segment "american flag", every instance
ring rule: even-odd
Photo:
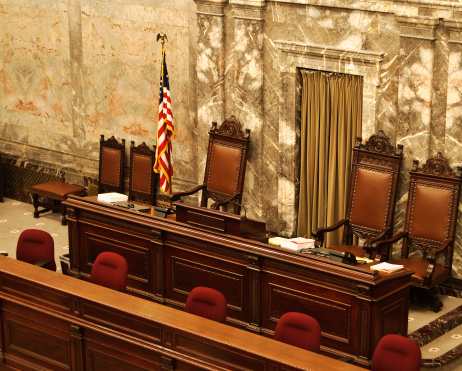
[[[174,129],[172,117],[171,104],[168,75],[164,48],[162,48],[162,55],[160,87],[159,108],[159,117],[157,129],[156,161],[154,167],[154,171],[160,174],[160,189],[165,194],[171,193],[171,182],[173,174],[172,157],[171,159],[172,148],[171,141],[174,135]]]

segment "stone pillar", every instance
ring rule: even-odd
[[[249,217],[261,220],[264,212],[263,203],[263,193],[267,193],[264,185],[266,177],[265,170],[265,161],[263,155],[263,52],[265,0],[229,0],[230,4],[226,28],[226,47],[225,90],[225,113],[226,117],[233,115],[241,122],[243,128],[251,129],[249,157],[246,173],[243,202]],[[277,187],[268,191],[272,198],[277,199]]]
[[[198,124],[197,135],[197,153],[199,154],[198,175],[197,183],[202,183],[204,173],[208,139],[208,133],[212,125],[212,121],[216,121],[219,125],[225,120],[225,112],[224,108],[225,96],[224,76],[225,70],[225,18],[224,13],[228,0],[195,0],[197,7],[198,37],[197,42],[197,65],[196,69],[197,77],[197,110]]]
[[[423,164],[428,157],[443,149],[446,114],[447,60],[447,40],[438,18],[397,16],[397,20],[400,26],[400,35],[401,39],[400,48],[399,87],[398,103],[400,120],[397,131],[397,142],[403,144],[408,158],[417,159]],[[406,172],[409,171],[410,163],[406,163]]]
[[[75,138],[85,139],[85,112],[83,73],[83,59],[82,36],[81,7],[81,0],[69,0],[68,4],[69,8],[68,18],[69,20],[69,36],[70,58],[70,73],[72,92],[71,91],[72,118],[73,134]]]
[[[449,160],[452,167],[462,164],[462,88],[462,22],[459,20],[445,19],[444,24],[448,31],[449,37],[448,36],[449,43],[448,48],[449,52],[448,63],[448,86],[446,115],[445,142],[445,150],[446,156]],[[459,212],[458,220],[456,230],[454,247],[453,276],[462,277],[462,232],[461,213]]]
[[[454,164],[460,164],[462,161],[462,133],[461,129],[462,121],[462,76],[460,71],[462,71],[462,22],[459,20],[446,20],[445,18],[444,23],[448,31],[449,35],[448,51],[449,49],[448,64],[448,79],[446,117],[445,140],[445,151],[451,154],[450,159]]]

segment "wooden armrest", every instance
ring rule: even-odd
[[[429,252],[427,255],[427,260],[431,261],[435,264],[436,260],[437,255],[441,253],[448,248],[448,246],[454,241],[452,240],[445,240],[439,247],[431,250]]]
[[[171,202],[181,199],[181,197],[186,196],[192,195],[200,190],[204,190],[206,189],[206,185],[200,185],[188,191],[180,192],[175,193],[170,196],[169,197]]]
[[[375,241],[379,241],[383,239],[390,229],[391,228],[386,228],[378,235],[374,237],[372,237],[368,239],[364,242],[364,247],[374,249],[374,248],[375,247],[371,246]]]
[[[403,238],[405,238],[408,236],[408,232],[406,231],[401,231],[390,238],[388,239],[377,241],[376,241],[371,244],[371,248],[377,250],[379,250],[380,249],[382,245],[394,243]]]
[[[228,204],[234,200],[238,199],[240,195],[240,193],[236,193],[228,198],[228,199],[220,201],[213,203],[212,208],[217,210],[222,206],[224,206]]]
[[[316,241],[316,245],[320,247],[323,245],[324,238],[324,234],[335,230],[339,228],[345,224],[349,224],[349,219],[343,219],[341,220],[335,224],[329,227],[322,227],[315,230],[311,233],[312,237],[317,240]]]

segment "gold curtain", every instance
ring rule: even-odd
[[[361,76],[316,71],[302,70],[303,85],[301,107],[301,169],[298,223],[298,235],[308,237],[314,229],[331,225],[344,218],[346,210],[346,202],[351,169],[352,149],[356,138],[361,132],[362,108],[362,84],[363,80]],[[342,228],[326,235],[325,247],[341,244]]]

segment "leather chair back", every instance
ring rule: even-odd
[[[133,201],[137,201],[151,205],[155,205],[156,201],[156,192],[155,192],[158,176],[153,170],[153,168],[155,161],[155,145],[152,151],[144,142],[135,148],[134,141],[131,141],[130,154],[130,167],[129,190],[129,200]]]
[[[241,132],[239,123],[232,115],[230,119],[225,120],[218,129],[216,121],[212,123],[212,128],[209,133],[209,141],[204,179],[204,184],[206,187],[206,191],[202,193],[201,204],[202,207],[214,207],[209,205],[209,199],[214,203],[226,200],[235,194],[239,194],[234,205],[234,214],[240,213],[244,183],[247,158],[249,143],[250,130],[246,129],[245,133]]]
[[[366,240],[377,235],[385,229],[392,230],[397,187],[402,156],[402,145],[397,145],[395,150],[382,130],[377,134],[372,135],[365,145],[361,145],[361,138],[357,138],[353,152],[352,171],[350,180],[349,197],[347,201],[347,208],[346,217],[349,221],[349,225],[344,230],[342,244],[351,244],[353,235]]]
[[[325,234],[343,227],[343,232],[341,244],[327,247],[341,252],[348,252],[356,256],[383,261],[388,259],[390,254],[390,246],[385,244],[379,249],[371,247],[375,241],[385,239],[391,236],[393,229],[394,209],[401,162],[402,158],[403,146],[399,144],[394,148],[382,130],[377,134],[372,135],[363,146],[361,138],[357,138],[353,150],[352,169],[350,177],[349,193],[346,202],[346,216],[331,226],[321,227],[312,232],[318,246],[323,246]],[[358,239],[363,239],[362,244]]]
[[[411,246],[422,251],[424,260],[429,251],[438,247],[445,241],[454,241],[455,235],[462,175],[462,168],[458,167],[456,173],[451,169],[440,152],[435,157],[429,158],[422,168],[418,168],[419,162],[414,159],[410,174],[408,200],[404,230],[408,231],[408,236],[403,240],[402,253],[402,258],[408,258]],[[454,247],[452,242],[445,251],[444,268],[451,269],[452,265]]]
[[[99,174],[98,193],[104,193],[111,192],[124,193],[124,172],[125,150],[125,139],[122,140],[120,145],[113,135],[109,140],[104,140],[104,135],[101,135],[100,142]]]

